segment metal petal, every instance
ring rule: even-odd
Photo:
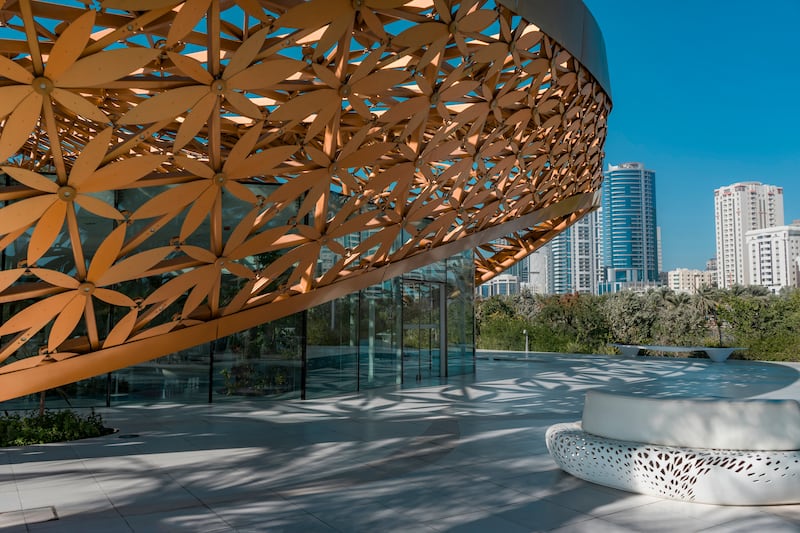
[[[118,320],[111,331],[110,331],[103,344],[103,348],[107,348],[121,344],[129,337],[136,323],[136,319],[138,318],[138,309],[133,309],[122,318],[123,319]]]
[[[60,187],[52,180],[47,178],[40,174],[24,168],[9,166],[2,166],[0,169],[22,184],[34,189],[48,193],[56,193]]]
[[[94,282],[104,274],[118,258],[124,242],[126,231],[126,225],[124,224],[114,229],[102,242],[98,247],[93,257],[86,277],[88,281]]]
[[[111,163],[100,168],[87,179],[80,188],[81,192],[95,192],[115,190],[126,188],[136,181],[152,172],[167,160],[167,156],[154,155],[150,156],[140,156]]]
[[[93,294],[93,296],[107,303],[120,307],[135,307],[135,302],[129,297],[119,292],[103,288],[96,288]]]
[[[209,185],[207,180],[199,180],[197,181],[178,185],[163,192],[149,200],[133,213],[130,218],[136,220],[154,217],[171,213],[176,213],[195,200],[201,193],[207,189]]]
[[[51,328],[47,346],[47,350],[51,352],[56,350],[70,335],[83,317],[84,310],[87,302],[87,298],[76,292],[72,292],[73,298],[66,304]]]
[[[27,330],[29,330],[29,336],[32,336],[41,329],[55,317],[77,294],[73,291],[62,293],[34,303],[26,307],[11,317],[0,326],[0,336]]]
[[[28,245],[27,254],[27,259],[28,265],[35,265],[36,261],[42,257],[48,250],[59,234],[61,232],[68,207],[67,203],[56,199],[47,210],[42,215],[35,227]]]
[[[46,210],[55,202],[60,201],[53,195],[48,194],[15,202],[7,206],[0,209],[0,234],[6,234],[28,226],[41,217]]]
[[[276,84],[286,81],[286,79],[305,68],[306,63],[291,59],[276,59],[262,62],[252,66],[241,72],[231,77],[228,81],[229,86],[238,89],[248,91],[248,90],[265,89],[269,88]]]
[[[107,286],[137,278],[141,276],[156,265],[175,250],[171,247],[159,247],[136,254],[121,261],[110,267],[95,280],[96,286]]]
[[[20,147],[27,141],[30,134],[34,129],[40,115],[42,103],[42,96],[37,93],[31,92],[16,108],[5,122],[0,139],[0,161],[5,160],[15,155]]]
[[[265,37],[271,28],[265,27],[248,37],[238,48],[229,62],[222,76],[223,79],[227,80],[247,68],[256,58],[259,52],[265,43]]]
[[[274,168],[284,162],[299,149],[299,145],[287,145],[263,150],[249,157],[237,165],[232,161],[226,165],[226,171],[229,178],[234,179],[271,174]]]
[[[54,100],[66,108],[70,112],[87,119],[103,124],[108,123],[109,119],[107,115],[93,104],[81,96],[65,89],[55,88],[51,94]]]
[[[179,128],[174,143],[174,150],[179,150],[192,140],[203,127],[208,123],[208,119],[218,100],[217,94],[209,93],[199,100],[192,108],[188,115]]]
[[[54,270],[41,268],[31,268],[30,272],[45,282],[55,286],[73,290],[79,288],[80,282],[74,278],[66,274]]]
[[[107,128],[96,134],[92,140],[86,144],[76,159],[72,167],[69,178],[70,185],[81,190],[84,183],[95,171],[101,164],[104,157],[108,151],[113,132],[113,128]]]
[[[122,116],[119,120],[119,124],[123,125],[152,123],[176,117],[192,107],[204,96],[209,92],[208,86],[190,86],[173,89],[144,100]]]
[[[75,202],[84,209],[100,217],[115,220],[124,220],[124,215],[117,209],[100,199],[84,194],[78,194],[76,197]]]
[[[55,83],[58,79],[80,56],[90,37],[95,22],[95,11],[90,9],[69,24],[54,44],[47,59],[44,75]]]
[[[22,84],[30,84],[34,78],[33,74],[16,62],[3,55],[4,56],[0,56],[0,76],[4,77]]]
[[[290,9],[275,22],[275,27],[306,28],[318,28],[330,23],[330,22],[348,12],[353,13],[353,8],[350,0],[313,0],[311,1],[302,3]]]
[[[187,0],[181,7],[180,11],[171,24],[167,39],[166,47],[170,47],[175,44],[194,29],[194,28],[206,14],[212,1],[210,0]]]
[[[180,237],[181,242],[185,241],[200,225],[203,221],[211,212],[214,205],[218,200],[220,193],[219,187],[209,184],[207,189],[195,199],[186,216],[180,230]]]
[[[173,63],[179,70],[193,79],[202,85],[209,85],[214,81],[213,77],[199,61],[191,57],[182,55],[174,52],[167,52],[168,56]]]
[[[65,72],[55,80],[57,87],[66,88],[91,87],[100,86],[119,79],[137,71],[156,58],[159,54],[159,50],[148,48],[119,48],[92,54],[76,62]]]
[[[14,86],[0,87],[0,118],[4,118],[14,111],[23,99],[34,92],[30,86],[22,85],[12,85]]]

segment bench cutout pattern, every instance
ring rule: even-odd
[[[549,428],[546,435],[547,446],[556,463],[565,471],[581,479],[611,487],[665,498],[716,504],[736,505],[785,504],[800,502],[800,451],[747,451],[685,448],[624,441],[596,436],[583,431],[580,422],[553,425]]]

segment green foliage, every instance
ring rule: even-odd
[[[705,288],[695,295],[676,293],[666,288],[641,293],[625,292],[601,296],[579,294],[546,296],[527,293],[511,296],[497,296],[476,302],[477,346],[484,349],[523,350],[527,330],[530,350],[575,353],[615,353],[609,343],[719,346],[740,346],[747,350],[734,355],[750,359],[800,361],[800,290],[793,289],[774,295],[759,287],[735,287],[728,290]]]
[[[99,436],[111,433],[110,429],[104,427],[101,415],[92,412],[88,416],[83,416],[71,410],[52,411],[46,410],[41,414],[35,412],[25,415],[4,413],[0,420],[0,446],[21,446],[75,440]]]
[[[729,324],[734,345],[746,347],[748,351],[743,355],[750,359],[797,361],[800,357],[800,292],[796,289],[778,295],[774,295],[749,291],[738,294],[729,293],[722,297],[719,312],[720,318]]]
[[[219,372],[223,377],[226,395],[262,396],[287,392],[293,388],[293,380],[290,371],[283,366],[273,365],[264,367],[254,364],[239,364],[227,369],[223,369]]]

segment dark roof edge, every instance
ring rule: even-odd
[[[611,88],[604,39],[601,30],[594,17],[581,0],[495,0],[497,4],[505,6],[535,25],[566,48],[594,77],[610,98]]]

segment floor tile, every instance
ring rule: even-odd
[[[579,419],[585,391],[595,387],[657,396],[696,393],[746,397],[800,397],[800,366],[757,363],[713,366],[699,361],[659,358],[616,359],[605,357],[537,354],[535,361],[478,362],[477,379],[395,390],[377,390],[322,400],[275,402],[247,401],[209,405],[130,405],[101,410],[106,423],[121,430],[118,434],[72,443],[0,450],[0,511],[53,506],[59,520],[8,526],[9,531],[99,532],[114,531],[263,531],[310,532],[406,531],[423,532],[544,531],[606,533],[697,531],[800,531],[800,506],[726,507],[661,500],[588,483],[559,471],[546,449],[543,435],[550,424]]]

